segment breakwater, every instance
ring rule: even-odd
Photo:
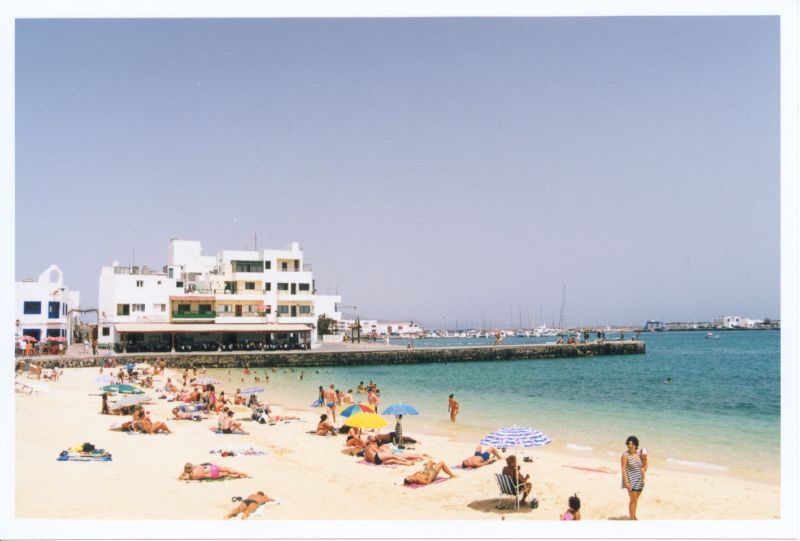
[[[406,364],[503,360],[523,360],[568,358],[618,355],[645,354],[645,342],[632,340],[570,344],[532,344],[508,346],[480,346],[404,349],[339,350],[335,351],[324,350],[271,352],[256,351],[238,352],[145,353],[123,354],[114,355],[118,363],[139,362],[153,362],[157,359],[163,359],[168,367],[179,368],[189,367],[222,368],[267,367],[305,367]],[[36,357],[31,359],[48,367],[56,366],[65,367],[99,366],[103,356],[56,356]]]

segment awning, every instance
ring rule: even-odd
[[[120,323],[114,325],[117,332],[130,333],[147,333],[190,332],[194,333],[201,332],[302,332],[311,330],[310,325],[302,324],[292,324],[236,323]]]
[[[176,300],[177,301],[213,301],[217,298],[214,296],[192,295],[186,294],[188,295],[178,295],[169,297],[170,301]]]

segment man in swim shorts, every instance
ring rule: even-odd
[[[489,446],[485,452],[480,445],[477,445],[474,455],[463,460],[461,464],[463,468],[477,468],[485,466],[492,463],[496,460],[502,458],[501,454],[494,446]]]
[[[334,426],[336,422],[336,397],[335,388],[334,384],[330,384],[329,388],[324,391],[323,396],[324,401],[326,408],[330,413],[331,418]]]

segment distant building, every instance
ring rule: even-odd
[[[664,322],[660,321],[649,320],[645,324],[643,329],[648,332],[652,332],[656,331],[657,332],[664,331],[666,327]]]
[[[342,315],[336,311],[336,304],[341,302],[341,296],[322,296],[316,294],[311,266],[304,263],[304,255],[297,242],[293,243],[285,250],[222,250],[215,256],[203,255],[200,241],[171,239],[168,245],[167,263],[159,273],[145,266],[122,267],[116,262],[101,269],[99,280],[99,344],[120,344],[133,351],[166,351],[185,348],[205,349],[277,346],[282,347],[313,347],[318,343],[315,330],[318,316],[324,313],[328,318],[339,321]]]
[[[69,346],[71,342],[70,309],[80,309],[80,293],[69,289],[64,283],[63,273],[57,265],[51,265],[38,276],[37,280],[27,279],[16,283],[15,294],[16,334],[17,339],[23,336],[30,336],[42,342],[48,338],[62,337]]]
[[[412,321],[382,321],[371,319],[360,319],[361,333],[362,337],[367,336],[374,332],[378,336],[418,336],[422,331],[418,324]],[[340,326],[340,330],[343,334],[355,324],[356,320],[352,319],[342,320]]]

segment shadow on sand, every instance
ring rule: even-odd
[[[498,501],[497,497],[491,499],[474,501],[468,504],[468,507],[475,510],[487,513],[492,513],[500,515],[530,513],[533,511],[528,504],[520,505],[518,511],[514,506],[513,501],[506,499],[504,503],[507,508],[497,509]]]

